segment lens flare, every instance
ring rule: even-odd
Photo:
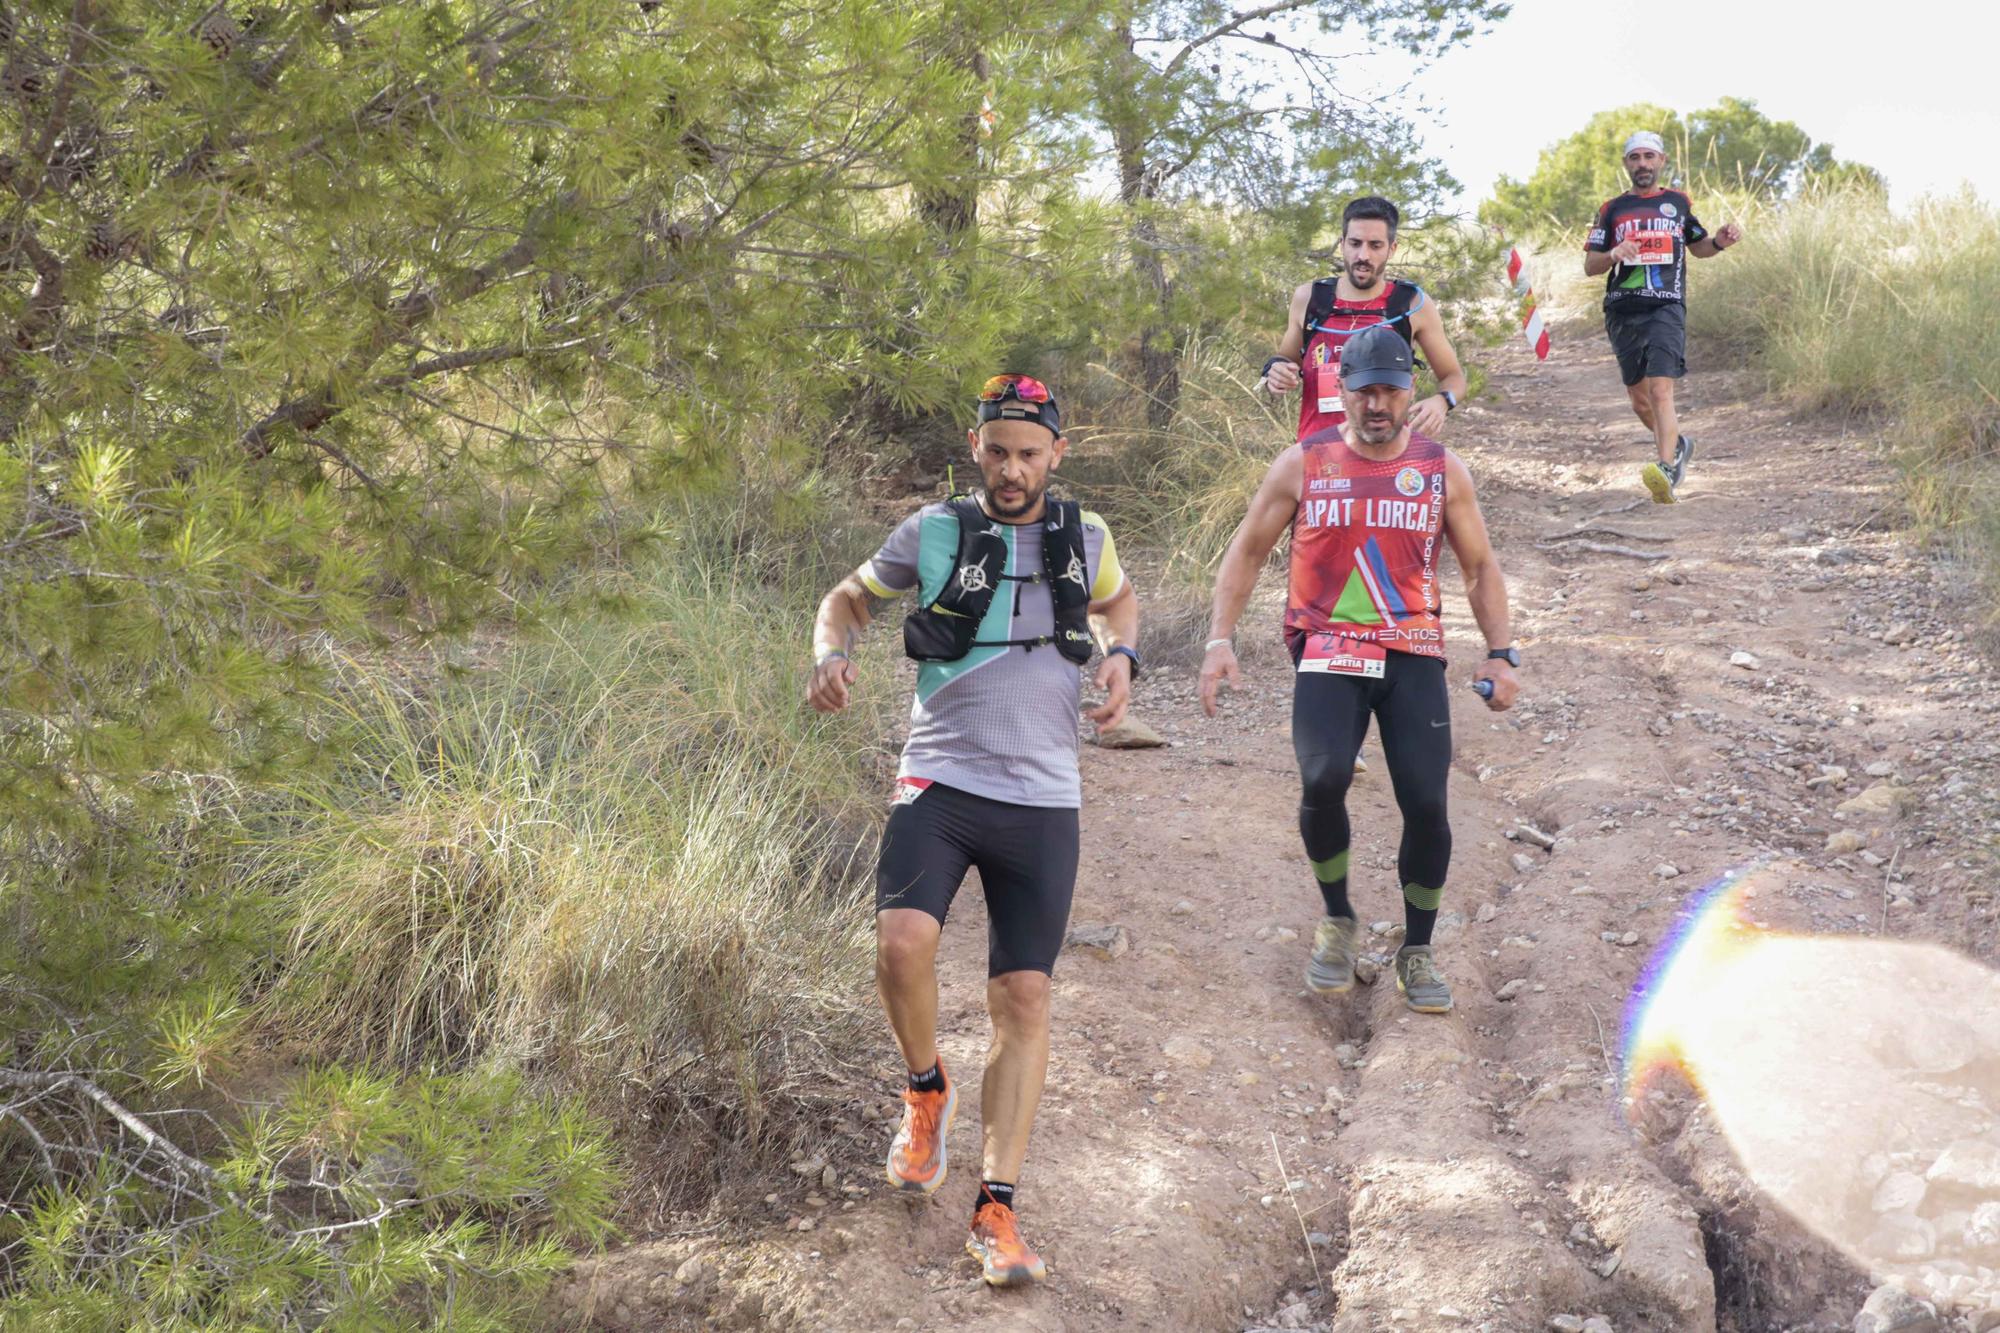
[[[1666,1071],[1676,1071],[1701,1091],[1699,1075],[1682,1050],[1683,1037],[1698,1024],[1707,987],[1753,949],[1763,932],[1746,915],[1750,877],[1759,864],[1728,871],[1689,899],[1674,926],[1650,958],[1626,1004],[1622,1027],[1623,1080],[1628,1108],[1634,1108],[1645,1091]]]
[[[1731,871],[1696,894],[1649,963],[1627,1006],[1623,1027],[1624,1106],[1634,1121],[1663,1074],[1676,1071],[1699,1093],[1751,1179],[1797,1219],[1883,1278],[1900,1278],[1914,1293],[1957,1307],[2000,1303],[2000,977],[1970,959],[1940,946],[1882,939],[1788,934],[1755,923],[1755,901],[1781,892],[1806,872],[1767,860]]]

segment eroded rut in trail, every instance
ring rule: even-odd
[[[1458,413],[1448,441],[1472,466],[1508,577],[1527,666],[1521,707],[1497,717],[1455,688],[1454,860],[1437,947],[1458,1005],[1443,1018],[1408,1013],[1389,978],[1335,1001],[1305,993],[1300,972],[1318,905],[1297,839],[1287,671],[1277,648],[1275,583],[1245,621],[1247,688],[1215,723],[1197,716],[1191,670],[1152,672],[1139,707],[1172,749],[1085,753],[1084,859],[1073,920],[1126,927],[1132,947],[1113,959],[1069,949],[1056,972],[1054,1059],[1020,1197],[1025,1229],[1050,1262],[1048,1283],[1024,1294],[985,1291],[960,1249],[978,1159],[977,1072],[984,1045],[982,905],[973,887],[960,896],[941,958],[943,1049],[964,1090],[950,1181],[933,1204],[911,1208],[880,1186],[896,1060],[883,1032],[881,1091],[762,1212],[709,1235],[635,1244],[583,1267],[555,1298],[565,1323],[615,1329],[714,1326],[838,1329],[1543,1329],[1559,1314],[1625,1329],[1849,1328],[1869,1281],[1791,1223],[1744,1179],[1706,1112],[1685,1090],[1657,1089],[1634,1131],[1620,1113],[1619,1027],[1627,994],[1688,892],[1762,852],[1788,854],[1798,869],[1760,914],[1781,929],[1937,938],[1991,961],[1994,935],[1981,830],[1994,819],[1992,676],[1896,519],[1891,474],[1857,441],[1789,420],[1742,377],[1700,367],[1683,392],[1701,448],[1684,505],[1630,507],[1646,445],[1593,332],[1578,328],[1542,367],[1510,347],[1495,359],[1497,401]],[[1364,921],[1397,921],[1395,809],[1373,738],[1373,771],[1356,782],[1353,891]],[[1869,764],[1924,798],[1914,813],[1863,829],[1877,864],[1826,850],[1834,805],[1862,789]],[[1447,581],[1454,677],[1467,679],[1477,638],[1453,573]],[[1659,562],[1581,549],[1584,540],[1668,554]],[[1506,836],[1525,822],[1556,836],[1553,852]],[[1376,932],[1369,948],[1385,961],[1395,942]]]

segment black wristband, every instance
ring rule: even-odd
[[[1280,355],[1274,355],[1265,362],[1260,373],[1260,379],[1267,378],[1272,367],[1281,363],[1289,363],[1291,359]]]
[[[1131,661],[1131,677],[1135,682],[1141,674],[1141,663],[1140,656],[1137,650],[1127,645],[1120,644],[1106,651],[1106,657],[1114,655],[1124,655]]]

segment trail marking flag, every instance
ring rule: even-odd
[[[1538,313],[1532,288],[1528,280],[1524,262],[1517,248],[1510,247],[1507,262],[1508,279],[1522,299],[1522,325],[1526,340],[1539,360],[1546,360],[1550,353],[1550,337]]]

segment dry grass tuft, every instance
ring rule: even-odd
[[[342,697],[350,757],[332,776],[295,788],[290,812],[267,823],[250,872],[287,899],[296,924],[265,1010],[270,1026],[319,1056],[424,1067],[501,1066],[585,1095],[598,1110],[674,1132],[669,1170],[712,1181],[736,1149],[783,1148],[797,1119],[833,1090],[865,1012],[870,919],[863,881],[876,826],[864,797],[875,777],[874,739],[888,731],[881,698],[828,720],[801,707],[798,615],[784,590],[734,574],[740,563],[683,548],[643,576],[612,576],[603,591],[625,614],[575,617],[507,650],[497,666],[423,694],[351,665]]]

